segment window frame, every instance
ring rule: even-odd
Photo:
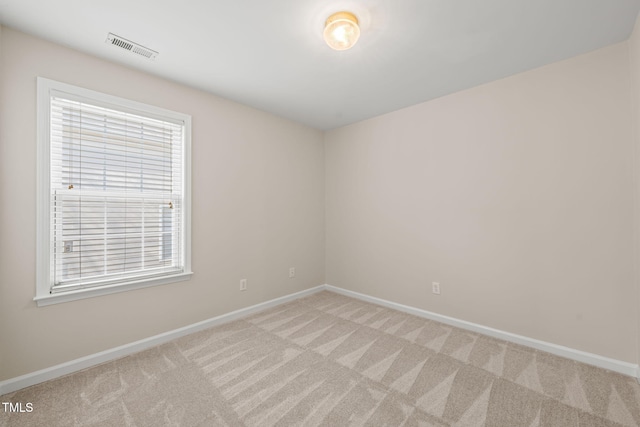
[[[118,97],[41,77],[37,77],[37,172],[36,279],[36,293],[34,300],[38,306],[43,306],[148,287],[189,280],[192,274],[191,267],[191,116],[186,114]],[[182,154],[183,162],[183,210],[182,214],[184,266],[183,272],[152,278],[135,279],[126,282],[51,293],[54,265],[52,256],[53,232],[51,225],[51,142],[50,138],[51,120],[51,96],[55,93],[63,93],[75,98],[80,97],[92,104],[149,117],[182,122],[184,126]]]

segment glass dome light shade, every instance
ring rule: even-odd
[[[337,12],[329,17],[326,21],[323,35],[326,42],[332,49],[339,50],[345,50],[351,48],[357,41],[360,35],[360,31],[356,16],[349,12]]]

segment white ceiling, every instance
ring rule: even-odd
[[[640,5],[639,0],[248,0],[0,0],[0,23],[106,59],[170,79],[321,129],[330,129],[385,113],[625,40],[631,33]],[[330,14],[340,10],[350,10],[361,20],[361,36],[357,45],[350,50],[339,52],[331,50],[322,39],[323,22]],[[104,43],[109,31],[159,52],[154,62]]]

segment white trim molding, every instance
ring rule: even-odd
[[[324,284],[316,287],[291,294],[218,316],[180,328],[127,344],[83,357],[51,367],[0,382],[0,395],[10,393],[26,387],[63,376],[81,370],[151,348],[165,343],[174,339],[239,319],[264,310],[316,293],[325,289]]]
[[[475,332],[549,353],[569,359],[606,369],[636,378],[640,383],[640,369],[638,365],[567,347],[492,328],[478,324],[450,317],[397,303],[329,285],[325,285],[326,289],[333,292],[407,313],[432,320],[463,329]]]
[[[326,290],[414,315],[518,344],[605,369],[640,379],[640,369],[638,365],[558,345],[515,334],[393,302],[337,287],[325,284],[241,309],[131,343],[80,358],[38,371],[0,382],[0,395],[8,393],[49,380],[154,347],[183,336],[236,320],[273,307],[288,302]]]

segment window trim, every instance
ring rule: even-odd
[[[36,219],[36,295],[34,299],[38,306],[43,306],[131,290],[189,280],[192,274],[191,267],[191,116],[181,113],[44,78],[38,76],[37,81],[37,179],[36,204],[37,208]],[[51,190],[50,175],[50,109],[52,92],[63,93],[77,97],[88,98],[100,105],[122,108],[122,110],[170,121],[180,121],[184,123],[184,139],[183,150],[184,168],[183,193],[184,271],[178,274],[130,281],[121,283],[54,293],[50,293],[54,267],[51,261],[51,243],[53,239],[50,220],[50,194]]]

